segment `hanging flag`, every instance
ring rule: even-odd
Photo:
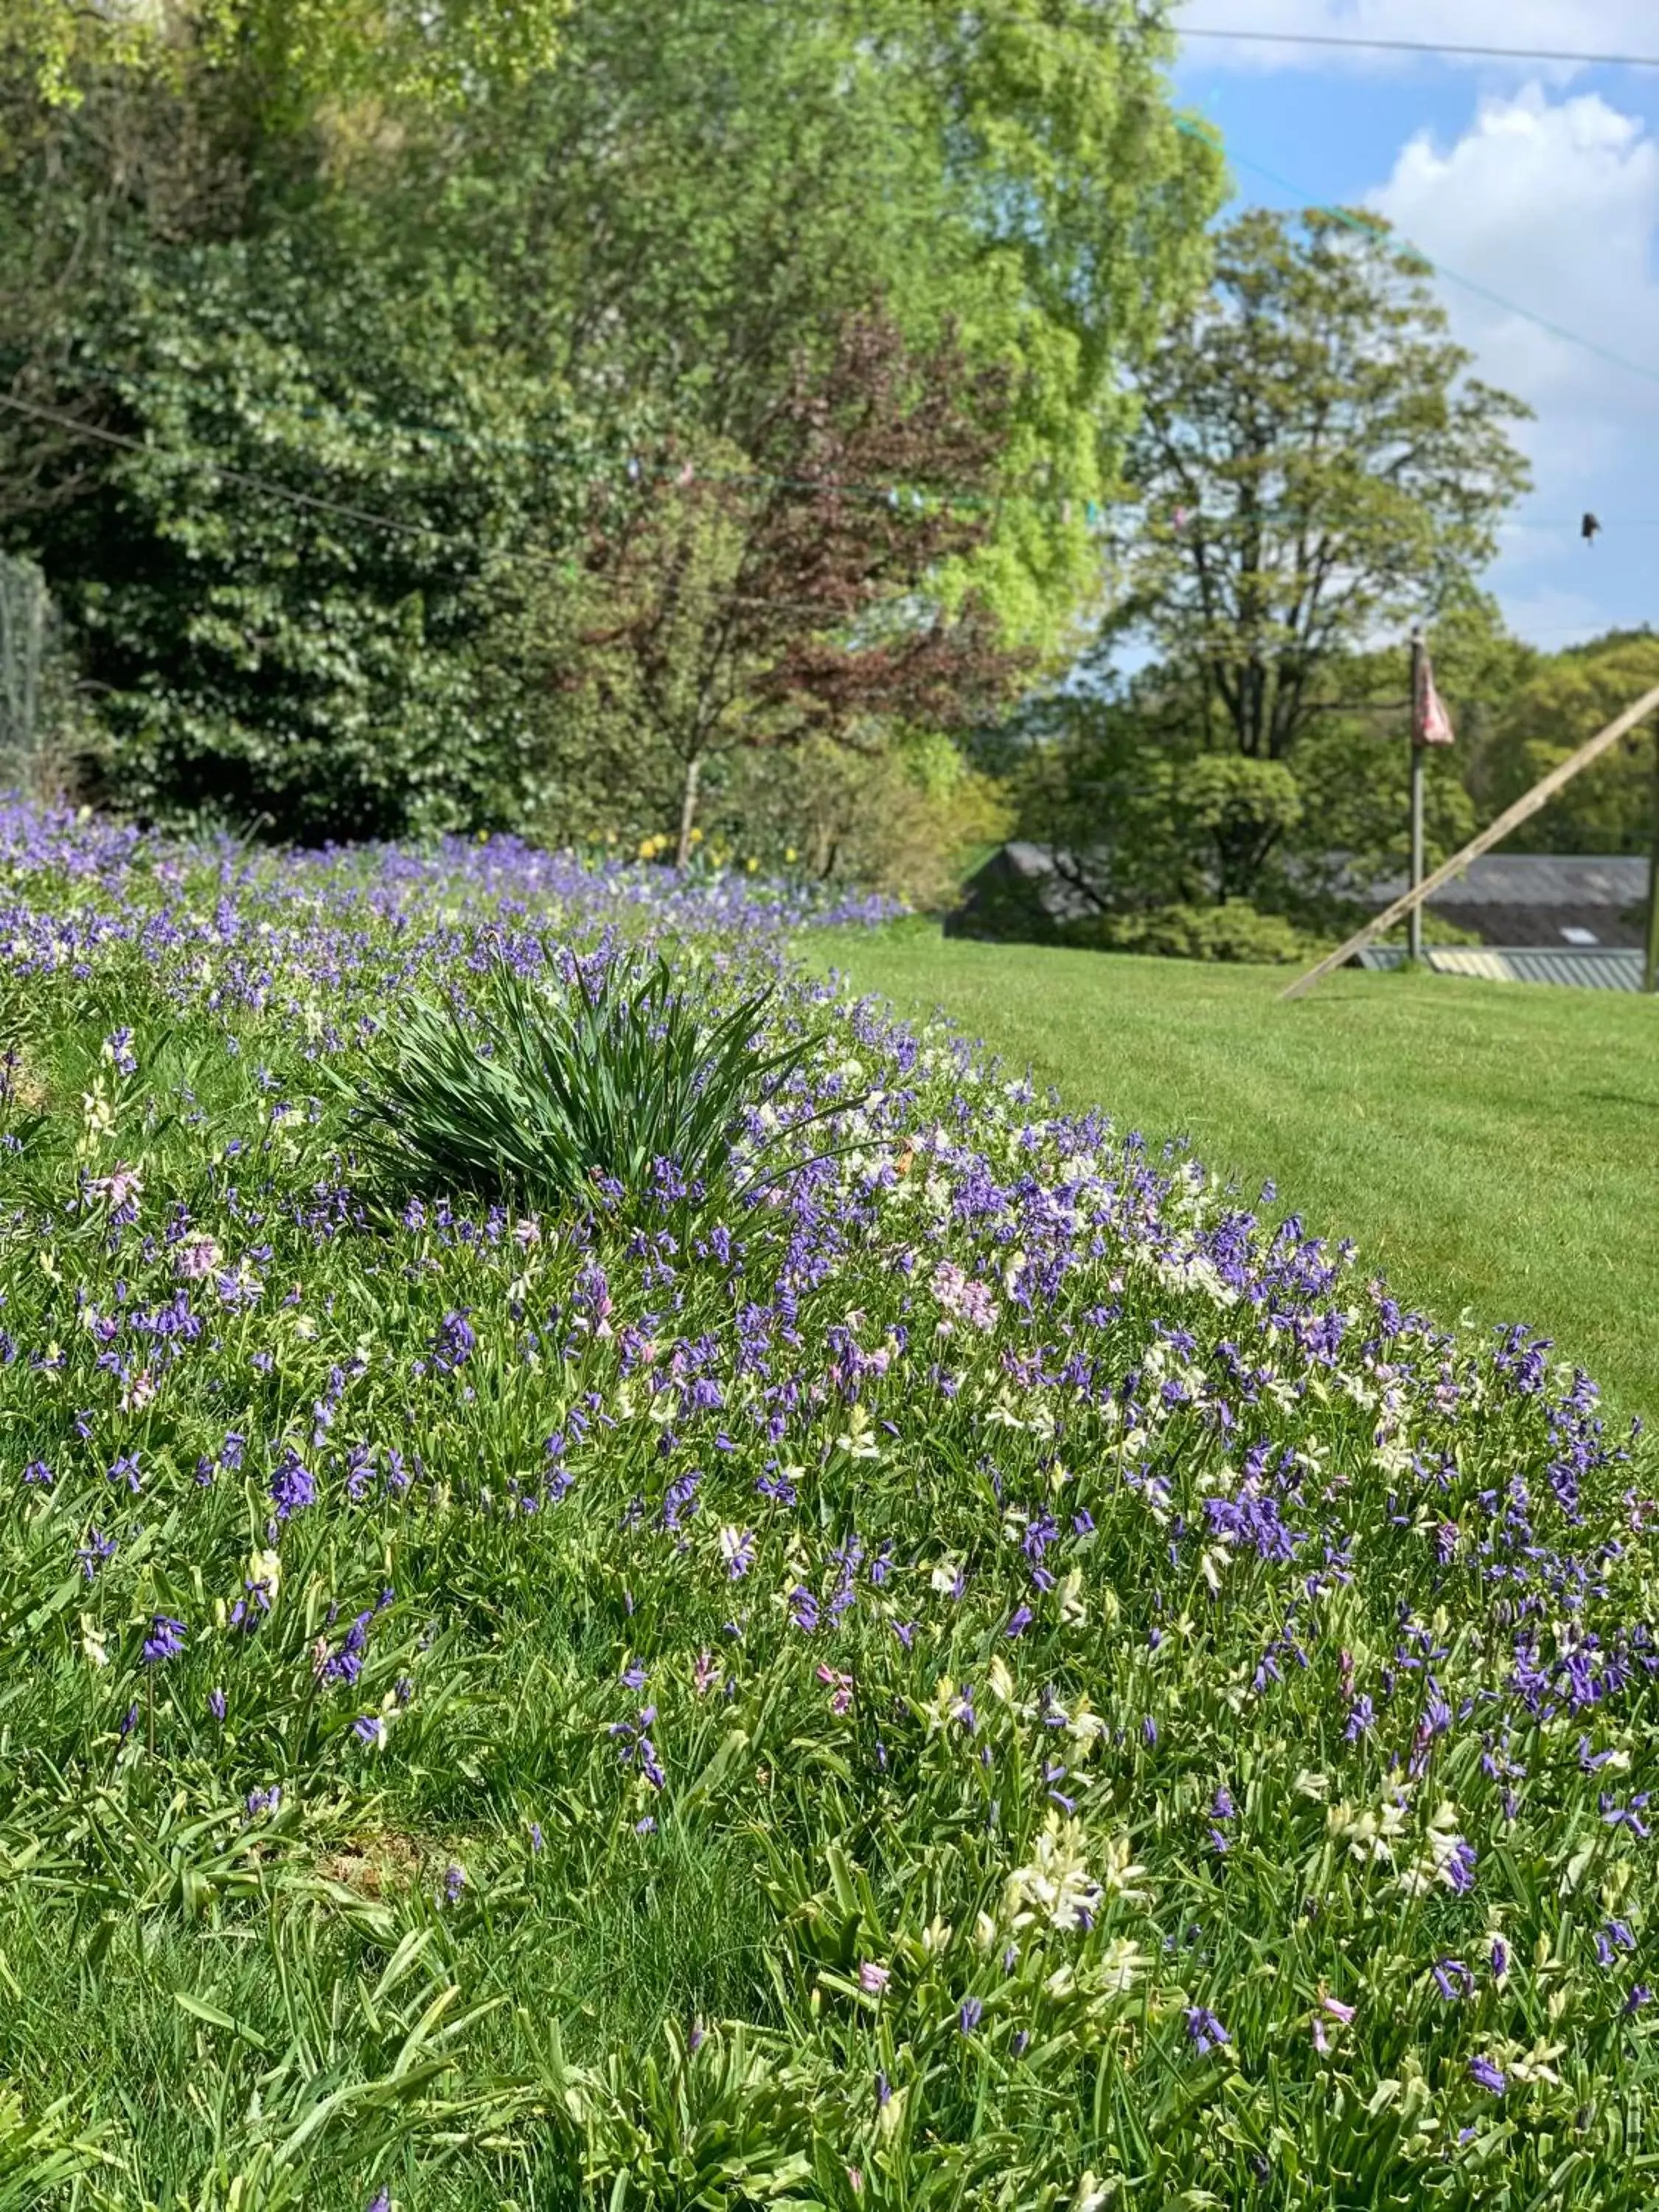
[[[1455,743],[1455,732],[1451,719],[1435,686],[1430,658],[1425,647],[1419,651],[1417,664],[1417,695],[1414,705],[1413,742],[1421,746],[1446,747]]]

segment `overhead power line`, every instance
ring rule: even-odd
[[[166,459],[207,471],[223,480],[277,496],[289,503],[380,530],[432,540],[440,535],[425,526],[407,522],[319,495],[310,494],[208,458],[172,453],[146,441],[1,392],[0,405],[74,435],[155,458]]]
[[[1359,34],[1282,31],[1188,25],[1179,27],[1180,36],[1242,43],[1394,52],[1438,58],[1495,59],[1589,66],[1659,70],[1659,55],[1633,55],[1364,36]]]
[[[209,455],[185,453],[83,421],[2,392],[0,406],[76,436],[88,439],[185,470],[198,470],[269,498],[388,534],[418,539],[427,547],[449,550],[477,564],[501,559],[550,570],[570,584],[601,585],[616,601],[627,596],[605,579],[581,569],[574,556],[532,546],[494,550],[453,532],[299,489],[267,477],[216,460]],[[836,617],[844,624],[850,611],[839,601],[819,599],[782,599],[775,594],[743,592],[688,580],[677,581],[670,596],[674,602],[688,599],[723,605],[778,607]],[[664,611],[664,619],[672,618],[672,605]]]

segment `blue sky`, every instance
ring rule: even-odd
[[[1377,207],[1433,259],[1520,307],[1628,358],[1648,374],[1632,374],[1447,281],[1440,288],[1458,337],[1476,353],[1479,374],[1528,401],[1538,417],[1522,432],[1537,478],[1488,580],[1516,632],[1551,650],[1616,625],[1659,624],[1659,70],[1425,59],[1293,46],[1249,46],[1192,37],[1176,74],[1178,97],[1221,129],[1242,202],[1290,204],[1293,197],[1258,173],[1267,169],[1314,200]],[[1659,0],[1182,0],[1176,24],[1659,55]],[[1577,523],[1586,507],[1600,515],[1605,532],[1592,552],[1583,547]]]

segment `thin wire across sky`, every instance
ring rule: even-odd
[[[1281,46],[1360,51],[1453,59],[1486,59],[1584,67],[1602,67],[1659,70],[1659,53],[1641,55],[1367,36],[1355,33],[1218,27],[1195,23],[1179,25],[1182,38]]]

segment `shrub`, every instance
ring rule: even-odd
[[[1060,941],[1081,948],[1146,953],[1164,957],[1251,964],[1275,964],[1294,962],[1308,951],[1308,942],[1283,915],[1262,913],[1244,900],[1230,900],[1212,907],[1176,904],[1137,913],[1110,914],[1061,927]]]
[[[947,734],[933,732],[890,738],[869,751],[817,739],[785,754],[752,753],[734,763],[732,774],[708,807],[712,831],[732,852],[775,870],[802,868],[818,881],[867,884],[929,911],[948,905],[958,889],[965,856],[998,845],[1013,829],[1013,814],[1002,783],[970,766]]]

